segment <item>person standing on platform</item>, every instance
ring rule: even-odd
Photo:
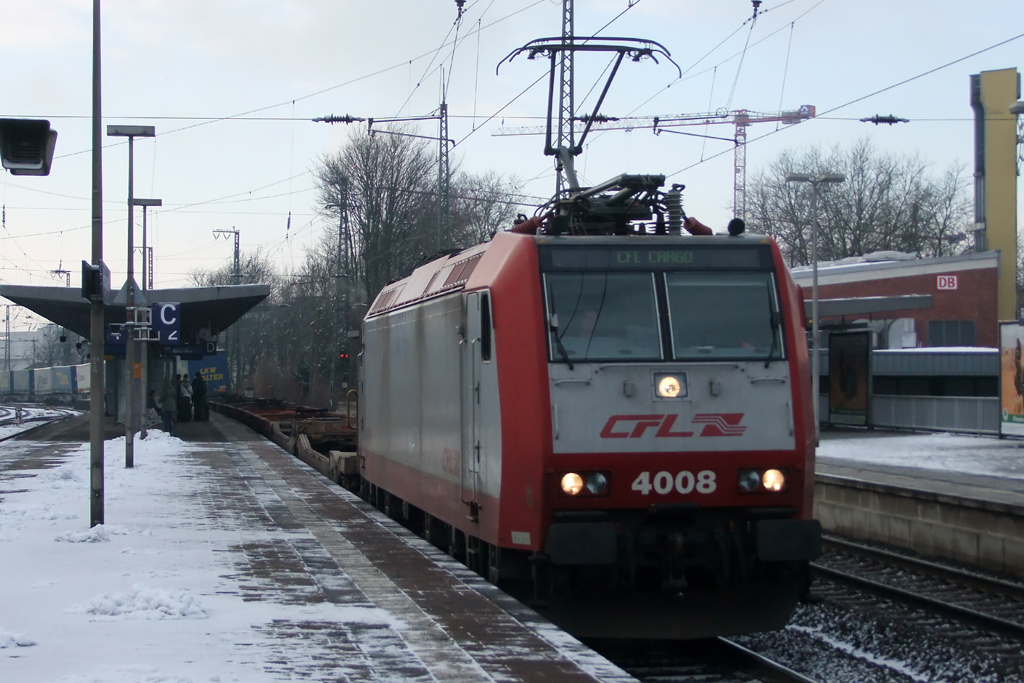
[[[161,388],[159,400],[164,429],[169,435],[172,431],[174,414],[178,404],[178,392],[173,379],[168,375],[164,380]]]
[[[192,416],[192,390],[188,378],[187,373],[182,376],[178,389],[179,393],[179,407],[178,422],[187,422],[191,420]]]
[[[192,383],[193,402],[194,410],[194,419],[198,422],[204,422],[209,420],[209,411],[207,401],[207,385],[205,379],[201,373],[197,373]]]

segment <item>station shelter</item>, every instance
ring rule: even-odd
[[[247,312],[270,295],[270,285],[229,285],[231,286],[135,290],[136,307],[150,308],[155,340],[138,345],[146,349],[139,361],[145,363],[146,386],[135,405],[141,405],[150,389],[159,390],[165,375],[174,375],[185,362],[224,358],[219,342],[221,335]],[[0,287],[1,296],[87,339],[90,335],[90,303],[77,288],[4,285]],[[106,336],[103,352],[105,360],[105,413],[123,421],[126,374],[125,362],[127,336],[124,331],[126,320],[125,287],[119,292],[106,292],[104,296],[104,321]]]

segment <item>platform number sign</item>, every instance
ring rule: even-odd
[[[941,291],[946,290],[957,290],[958,286],[958,279],[956,275],[939,275],[937,278],[937,289]]]
[[[152,304],[152,327],[158,335],[160,344],[167,346],[180,345],[181,341],[180,326],[181,328],[180,303],[174,302],[163,302]]]

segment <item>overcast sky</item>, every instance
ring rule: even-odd
[[[327,114],[375,117],[432,115],[438,109],[442,66],[447,76],[453,163],[470,172],[494,171],[520,179],[519,192],[540,202],[554,191],[553,169],[539,136],[493,136],[496,129],[541,124],[546,102],[546,61],[520,58],[494,72],[502,58],[531,39],[559,35],[561,0],[469,0],[457,34],[455,0],[106,0],[103,4],[103,123],[155,125],[158,137],[135,143],[135,196],[163,199],[163,208],[148,211],[149,243],[156,248],[155,287],[182,286],[191,270],[215,268],[231,261],[231,241],[214,238],[213,230],[239,229],[243,251],[261,248],[284,270],[298,267],[306,248],[335,223],[317,203],[311,171],[320,155],[338,150],[355,127],[311,122]],[[955,163],[973,172],[969,75],[987,70],[1021,67],[1024,55],[1024,13],[1019,0],[765,0],[756,23],[748,0],[577,0],[576,34],[639,37],[662,43],[685,73],[682,80],[667,60],[624,63],[602,110],[607,116],[663,116],[721,109],[777,112],[814,104],[820,117],[790,128],[762,122],[748,129],[747,163],[750,176],[785,149],[849,144],[868,136],[878,150],[919,155],[936,175]],[[0,190],[5,218],[0,233],[0,284],[59,285],[50,272],[62,265],[77,288],[81,259],[91,259],[91,0],[35,0],[0,3],[0,117],[47,117],[60,134],[50,177],[3,176]],[[585,183],[596,183],[623,172],[667,174],[670,182],[684,183],[684,210],[720,230],[732,215],[733,145],[727,141],[635,130],[592,134],[577,167]],[[124,280],[126,257],[127,143],[104,138],[104,258],[118,287]],[[609,60],[585,53],[577,58],[577,104],[590,92]],[[912,122],[889,127],[858,122],[874,114],[895,114]],[[683,130],[731,139],[733,125]],[[418,132],[436,137],[437,121],[425,121]],[[136,240],[141,245],[142,210],[136,210]],[[878,94],[872,94],[933,70],[937,71]],[[580,109],[590,111],[595,94]]]

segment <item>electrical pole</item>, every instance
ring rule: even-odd
[[[128,137],[129,150],[128,185],[127,267],[126,288],[126,317],[125,330],[126,334],[125,425],[126,444],[125,455],[125,465],[127,469],[134,466],[134,439],[138,418],[138,381],[142,378],[141,367],[136,370],[136,334],[137,314],[135,303],[134,260],[134,209],[135,205],[133,180],[134,160],[134,137],[155,137],[155,126],[107,125],[107,136]]]
[[[103,371],[104,323],[102,244],[103,221],[102,206],[102,124],[101,101],[101,24],[100,0],[93,0],[92,131],[92,199],[91,206],[92,268],[99,271],[99,292],[93,291],[90,310],[90,330],[91,342],[90,365],[90,528],[104,523],[104,454],[103,421],[105,392]]]
[[[10,338],[11,332],[10,325],[11,305],[6,305],[5,330],[5,342],[4,346],[5,358],[5,369],[9,372],[11,368],[10,361],[10,355],[11,351]]]
[[[162,206],[162,199],[153,199],[135,198],[132,206],[143,206],[143,245],[141,250],[142,254],[142,282],[141,286],[144,293],[152,288],[152,263],[151,258],[147,258],[150,253],[147,246],[147,209],[151,206]],[[148,370],[150,350],[148,332],[142,347],[143,354],[141,379],[143,404],[142,409],[143,418],[140,428],[141,438],[146,439],[148,435],[149,385]]]
[[[59,279],[61,276],[65,276],[66,280],[66,288],[71,286],[70,280],[71,272],[62,268],[62,260],[57,269],[50,271],[52,275]]]
[[[556,196],[560,197],[566,182],[565,158],[571,160],[575,146],[574,123],[574,51],[573,47],[574,35],[574,0],[562,0],[562,26],[561,43],[563,48],[559,53],[559,86],[558,125],[555,161],[557,174],[556,179]],[[569,154],[559,154],[564,148]],[[555,75],[552,68],[552,79]]]
[[[438,225],[438,252],[451,248],[452,243],[450,205],[450,173],[448,141],[448,118],[447,105],[443,96],[439,111],[439,156],[438,179],[438,204],[439,208]]]
[[[336,272],[335,278],[332,335],[332,353],[330,383],[330,407],[334,409],[337,405],[335,394],[337,368],[339,361],[339,348],[336,340],[341,336],[339,312],[342,308],[341,283],[342,278],[351,276],[350,263],[350,244],[347,215],[348,203],[348,180],[347,176],[342,176],[340,182],[338,203],[325,205],[326,209],[336,208],[339,212],[339,228]],[[345,298],[347,303],[347,293]]]
[[[241,284],[240,261],[240,231],[234,226],[229,230],[220,229],[212,231],[216,240],[223,234],[226,240],[228,235],[234,235],[234,267],[233,280],[234,284]],[[230,332],[230,347],[235,366],[234,381],[234,385],[235,393],[240,395],[241,363],[238,335],[237,331]]]

